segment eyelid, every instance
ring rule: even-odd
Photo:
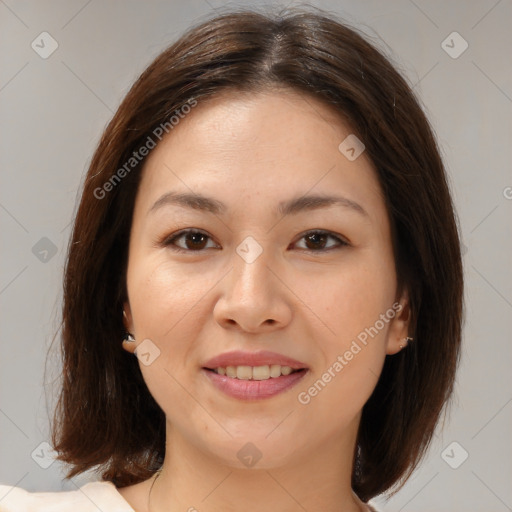
[[[336,249],[351,245],[349,241],[344,237],[331,231],[324,229],[317,228],[307,230],[301,233],[292,244],[293,245],[308,235],[315,234],[326,235],[326,236],[337,240],[338,244],[336,246],[323,249],[313,250],[315,249],[301,249],[301,251],[312,254],[320,254],[329,252]],[[201,234],[213,241],[213,237],[205,231],[198,228],[185,228],[165,237],[160,241],[159,246],[171,247],[171,250],[184,253],[200,253],[205,251],[206,249],[195,250],[189,249],[185,249],[174,244],[173,242],[184,235],[191,234]]]
[[[347,239],[341,235],[340,235],[328,230],[317,228],[308,230],[302,233],[297,237],[297,241],[299,241],[307,235],[314,234],[318,234],[333,238],[337,240],[339,244],[336,246],[325,249],[317,250],[312,250],[304,249],[304,251],[311,253],[323,253],[328,252],[331,250],[351,245]]]
[[[192,253],[196,252],[199,253],[204,251],[205,249],[195,251],[189,249],[185,249],[174,244],[173,243],[174,241],[183,236],[189,234],[201,234],[205,236],[211,240],[213,240],[213,237],[205,231],[197,228],[185,228],[163,238],[163,239],[159,244],[167,247],[171,246],[173,251],[182,252]]]

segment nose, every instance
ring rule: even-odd
[[[221,281],[222,285],[221,294],[215,305],[213,313],[215,321],[224,328],[238,330],[251,333],[268,332],[282,328],[289,324],[292,318],[291,295],[281,280],[276,277],[279,273],[275,265],[265,255],[264,251],[255,261],[247,262],[235,252],[233,256],[233,268],[227,277]]]

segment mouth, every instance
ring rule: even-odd
[[[254,353],[235,351],[217,356],[207,362],[201,369],[203,373],[216,388],[229,396],[242,400],[255,400],[269,398],[288,390],[295,385],[308,373],[309,369],[304,363],[277,353],[265,351]]]
[[[226,376],[233,379],[246,380],[261,381],[278,378],[283,376],[287,376],[294,373],[304,372],[308,369],[304,368],[295,369],[287,365],[271,364],[273,365],[249,366],[245,365],[220,367],[214,368],[203,368],[206,370],[222,376]]]

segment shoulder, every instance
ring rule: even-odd
[[[370,512],[380,512],[376,507],[375,503],[373,501],[369,501],[366,505],[368,506]],[[0,511],[1,512],[1,509]]]
[[[365,504],[367,508],[368,512],[380,512],[380,510],[376,508],[376,503],[372,500],[371,500],[366,503]],[[0,512],[2,512],[1,510],[0,508]]]
[[[7,485],[0,485],[0,512],[70,512],[96,512],[100,510],[107,510],[111,512],[134,512],[126,500],[122,496],[112,482],[102,481],[104,482],[90,482],[76,490],[55,492],[30,492],[20,487],[15,487]]]

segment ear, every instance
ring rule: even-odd
[[[128,301],[123,302],[123,323],[126,331],[129,332],[133,333],[133,320],[130,305]]]
[[[130,306],[127,300],[123,305],[123,320],[124,326],[126,331],[132,334],[134,333],[133,328],[133,319]],[[137,345],[136,342],[130,342],[123,339],[122,345],[125,350],[133,354]]]
[[[405,289],[401,296],[395,303],[393,307],[396,313],[395,316],[390,323],[386,348],[386,354],[391,355],[398,353],[406,346],[408,342],[407,338],[409,335],[409,326],[411,318],[411,312],[408,292]]]

